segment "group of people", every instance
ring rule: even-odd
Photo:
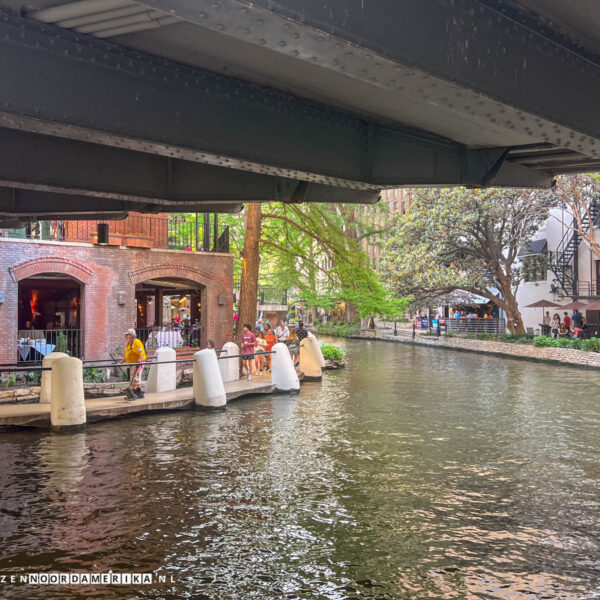
[[[560,338],[569,337],[582,338],[584,334],[585,319],[583,315],[576,310],[571,318],[565,311],[561,322],[561,316],[556,312],[551,319],[549,311],[547,311],[543,319],[543,328],[550,332],[552,338]]]
[[[299,362],[300,342],[309,335],[302,321],[298,322],[298,327],[288,327],[287,323],[284,321],[274,329],[268,324],[264,324],[261,318],[256,325],[256,334],[253,333],[251,324],[244,324],[242,339],[242,354],[243,364],[250,381],[253,375],[262,375],[263,371],[271,371],[271,352],[274,345],[280,342],[287,345],[295,367]]]

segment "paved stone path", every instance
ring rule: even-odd
[[[122,396],[86,400],[87,423],[101,420],[136,414],[160,411],[189,409],[194,405],[193,387],[185,387],[172,391],[145,394],[145,398],[133,401],[128,401]],[[8,404],[0,405],[0,426],[19,426],[50,427],[50,404],[36,404]],[[237,381],[224,383],[228,403],[232,399],[255,394],[268,394],[274,392],[275,388],[271,381],[270,373],[266,373],[260,376],[255,376],[252,381],[248,381],[244,378]]]

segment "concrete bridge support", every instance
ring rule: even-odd
[[[222,348],[223,352],[218,356],[222,359],[218,361],[221,376],[224,383],[236,381],[240,378],[239,369],[239,359],[232,359],[234,358],[225,359],[222,357],[233,356],[239,356],[240,353],[238,345],[233,342],[226,342]]]
[[[271,349],[276,353],[271,355],[271,368],[272,382],[278,391],[298,391],[300,386],[299,380],[287,345],[283,343],[276,343]]]
[[[224,409],[226,406],[226,395],[216,353],[211,349],[206,349],[198,351],[194,355],[194,360],[193,386],[195,406],[207,409]],[[229,359],[230,362],[233,361],[237,363],[236,359]]]
[[[151,365],[146,387],[146,392],[157,392],[172,391],[176,389],[177,365],[172,361],[176,360],[176,351],[172,348],[166,346],[157,349],[155,353],[155,359],[157,363],[169,363],[167,364],[155,364]]]
[[[322,375],[321,358],[322,355],[315,337],[310,335],[300,342],[300,369],[308,379],[321,379]]]
[[[50,410],[51,416],[51,424],[56,427],[81,425],[86,423],[86,410],[84,398],[82,361],[73,357],[63,356],[53,361],[52,366]]]
[[[47,404],[51,403],[51,391],[52,371],[42,371],[40,393],[40,403]],[[42,368],[51,368],[54,361],[59,358],[68,357],[67,353],[59,352],[52,352],[43,357],[42,364]]]

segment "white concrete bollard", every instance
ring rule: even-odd
[[[52,371],[42,371],[40,391],[40,403],[50,403],[51,399],[51,391]],[[68,357],[67,353],[59,352],[52,352],[43,357],[42,363],[42,368],[51,368],[54,361],[59,358]]]
[[[319,347],[315,337],[313,336],[308,336],[300,342],[300,361],[299,366],[305,377],[312,379],[320,379],[322,376],[322,370],[320,360]]]
[[[298,391],[300,387],[299,379],[294,366],[292,357],[286,344],[282,343],[276,343],[271,350],[276,353],[271,355],[271,379],[277,390],[282,391]]]
[[[76,358],[66,356],[53,361],[52,368],[50,414],[52,426],[69,426],[86,424],[86,412],[83,385],[82,361]]]
[[[239,369],[239,359],[234,359],[230,358],[228,359],[223,359],[218,361],[219,365],[219,369],[224,383],[240,380]],[[238,345],[233,342],[226,342],[223,347],[224,352],[220,352],[219,357],[234,356],[239,356],[240,353]]]
[[[216,353],[211,348],[198,351],[194,355],[193,389],[196,406],[214,409],[225,408],[226,404],[226,395],[224,385],[219,366]],[[234,361],[238,364],[236,359],[228,359]]]
[[[177,365],[171,361],[176,360],[176,351],[168,346],[164,346],[157,349],[155,353],[155,361],[158,363],[166,362],[169,364],[151,364],[149,374],[146,385],[146,392],[161,392],[172,391],[176,389],[177,381]]]
[[[316,337],[312,332],[308,332],[308,337],[313,337],[317,342],[317,346],[321,368],[325,368],[326,364],[321,348]]]

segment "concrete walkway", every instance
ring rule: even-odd
[[[173,391],[153,393],[147,393],[143,399],[132,401],[125,400],[124,396],[116,396],[112,397],[86,400],[87,423],[135,414],[163,411],[190,409],[194,406],[193,387],[184,387]],[[20,404],[0,405],[0,426],[17,426],[50,427],[50,404]],[[266,373],[260,376],[255,376],[251,382],[244,379],[224,384],[228,402],[236,398],[258,394],[268,394],[275,391],[275,387],[272,383],[270,373]]]

